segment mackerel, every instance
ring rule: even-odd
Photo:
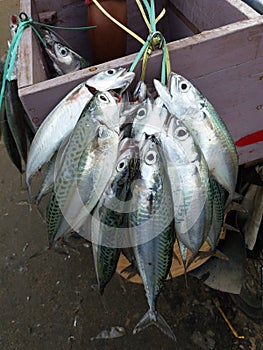
[[[123,68],[118,68],[100,72],[77,86],[66,95],[62,100],[49,114],[42,123],[37,132],[32,143],[29,151],[26,172],[26,183],[29,189],[30,185],[30,179],[52,156],[59,147],[64,139],[72,132],[84,108],[92,99],[93,95],[90,91],[89,86],[99,91],[106,91],[112,89],[121,89],[125,90],[134,78],[134,73],[128,72]]]
[[[229,193],[229,198],[228,202],[234,198],[238,169],[238,156],[231,136],[224,123],[216,112],[211,104],[188,80],[176,73],[171,73],[169,77],[168,88],[162,85],[158,80],[154,80],[155,87],[159,95],[170,112],[183,122],[192,134],[202,151],[204,155],[211,173],[216,179]]]
[[[130,239],[132,244],[137,266],[143,282],[149,307],[148,311],[138,323],[135,327],[133,332],[136,333],[153,324],[175,341],[175,336],[172,330],[161,315],[156,310],[156,303],[158,296],[162,289],[171,266],[173,253],[173,246],[175,238],[173,219],[173,212],[171,195],[169,183],[163,164],[161,157],[161,149],[157,147],[156,138],[144,136],[146,137],[140,141],[140,179],[135,186],[133,193],[137,198],[137,210],[129,213],[129,223]]]

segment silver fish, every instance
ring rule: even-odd
[[[103,193],[92,215],[92,221],[91,228],[92,234],[91,238],[95,268],[100,292],[102,293],[106,285],[109,281],[116,270],[117,264],[120,254],[122,246],[125,246],[125,241],[128,224],[128,217],[125,208],[126,202],[129,198],[130,188],[130,181],[133,177],[133,173],[136,167],[135,163],[136,161],[135,151],[136,147],[132,139],[125,139],[120,144],[118,152],[118,158],[110,180]]]
[[[154,84],[159,95],[170,112],[175,115],[178,119],[182,120],[194,137],[202,151],[208,164],[209,169],[218,182],[230,193],[229,202],[234,196],[238,170],[238,156],[232,139],[225,125],[218,115],[209,101],[195,88],[193,84],[180,75],[175,73],[171,73],[169,79],[169,90],[157,80],[154,80]]]
[[[65,43],[63,39],[52,31],[48,29],[41,29],[42,37],[44,41],[45,45],[44,47],[46,52],[52,63],[56,73],[60,75],[71,73],[90,66],[89,62],[74,51]]]
[[[54,185],[54,173],[56,157],[56,152],[49,162],[45,175],[45,177],[39,190],[35,198],[35,204],[38,205],[39,205],[42,198],[52,190]]]
[[[22,166],[22,161],[14,138],[9,126],[7,119],[5,107],[3,103],[0,110],[0,115],[1,135],[2,138],[8,155],[13,164],[14,164],[20,173],[22,174],[23,171]],[[5,98],[4,96],[3,102],[4,102],[5,102]]]
[[[181,121],[172,116],[167,125],[167,131],[163,130],[158,137],[165,155],[165,162],[171,185],[175,222],[176,233],[178,238],[194,255],[198,253],[199,249],[204,242],[210,229],[212,218],[212,190],[210,180],[210,173],[205,159],[200,149],[196,144],[193,137]]]
[[[85,106],[90,102],[94,95],[89,90],[89,86],[91,86],[99,91],[104,91],[121,88],[125,90],[134,78],[134,73],[128,72],[123,68],[118,68],[113,70],[103,71],[90,78],[86,81],[80,84],[67,94],[62,100],[49,114],[45,119],[39,128],[34,138],[29,151],[26,172],[26,182],[29,189],[30,185],[30,179],[52,156],[59,147],[64,139],[72,132]]]
[[[54,190],[64,218],[56,234],[55,241],[66,233],[65,227],[71,226],[76,232],[86,219],[95,206],[111,176],[117,156],[119,135],[119,114],[120,104],[119,96],[115,99],[115,94],[110,92],[98,92],[75,127],[63,153],[63,157],[57,157],[55,168],[55,177]]]
[[[154,137],[148,137],[140,141],[140,179],[134,187],[133,193],[137,199],[137,210],[129,213],[129,224],[130,240],[132,244],[137,266],[144,285],[145,290],[149,306],[149,310],[138,323],[135,327],[133,332],[136,333],[152,324],[156,325],[159,329],[174,340],[176,339],[172,330],[161,315],[156,312],[156,302],[159,294],[164,284],[171,266],[175,236],[173,220],[173,212],[169,181],[166,174],[161,157],[161,150],[157,146]]]
[[[132,131],[132,125],[135,117],[139,108],[144,105],[147,97],[147,88],[146,84],[142,81],[139,81],[136,86],[135,89],[131,95],[127,91],[124,97],[122,107],[120,115],[120,126],[121,132],[120,139],[126,138],[127,137],[131,137]]]

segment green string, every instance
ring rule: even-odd
[[[155,13],[155,7],[154,0],[151,0],[151,6],[150,21],[153,33],[154,32],[156,32],[156,28]]]
[[[151,42],[156,31],[155,9],[155,7],[154,0],[150,0],[151,4],[146,0],[142,0],[148,14],[150,24],[151,28],[151,31],[145,43],[140,50],[130,68],[131,73],[135,68],[145,51],[146,50],[147,50],[149,46],[154,50],[155,49],[152,44]],[[164,38],[160,32],[160,39],[162,40],[163,56],[162,60],[161,77],[161,81],[164,85],[166,84],[167,72],[167,57],[168,53],[166,40]]]
[[[0,107],[1,109],[5,88],[6,84],[6,80],[10,80],[13,69],[13,66],[15,61],[18,45],[22,35],[24,29],[30,25],[32,21],[31,19],[19,22],[18,26],[17,31],[12,39],[7,55],[4,68],[3,75],[2,85],[0,95]]]
[[[130,72],[134,72],[133,71],[141,58],[145,51],[149,45],[150,41],[149,40],[151,37],[151,35],[149,35],[146,41],[138,53],[135,59],[130,68]]]
[[[72,27],[70,28],[66,27],[52,26],[54,25],[42,24],[44,23],[34,21],[33,23],[40,26],[45,28],[46,26],[46,28],[62,30],[85,30],[94,29],[98,26],[92,26],[76,27]]]
[[[6,84],[6,80],[10,81],[15,63],[16,60],[18,47],[23,33],[26,28],[30,26],[44,46],[46,46],[46,44],[42,37],[40,30],[38,28],[39,26],[49,28],[65,30],[84,30],[93,29],[97,26],[84,27],[72,28],[58,27],[41,23],[39,22],[33,21],[33,19],[29,17],[24,13],[20,13],[19,17],[20,19],[18,25],[17,30],[11,42],[7,55],[4,67],[2,83],[0,95],[0,110],[2,105],[3,101]]]

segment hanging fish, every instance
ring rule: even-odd
[[[120,144],[118,152],[118,158],[110,180],[104,191],[96,208],[92,214],[91,233],[91,237],[94,261],[98,284],[101,294],[105,287],[112,277],[116,270],[117,265],[122,247],[127,245],[127,241],[128,218],[126,210],[131,188],[130,180],[134,178],[133,174],[136,170],[136,162],[138,165],[138,154],[136,157],[136,147],[132,139],[124,139]]]
[[[55,167],[56,157],[57,153],[56,152],[49,162],[45,175],[44,179],[40,188],[35,198],[35,204],[38,205],[44,196],[50,192],[53,189],[54,185],[54,179]]]
[[[30,179],[52,156],[59,147],[61,143],[73,130],[85,106],[92,100],[93,96],[89,89],[89,86],[99,91],[105,91],[115,89],[121,89],[125,90],[134,78],[134,73],[128,72],[123,68],[119,68],[117,69],[112,69],[98,73],[76,87],[65,96],[62,100],[49,114],[45,119],[39,128],[30,147],[26,171],[26,183],[29,189],[30,187]]]
[[[23,171],[21,158],[15,141],[12,133],[9,127],[9,125],[7,119],[5,108],[5,104],[3,103],[1,107],[0,114],[0,120],[1,130],[3,141],[9,157],[12,162],[16,167],[21,174],[22,174]]]
[[[44,48],[52,64],[50,64],[58,75],[62,75],[77,71],[90,66],[89,61],[82,57],[70,48],[68,44],[59,36],[55,32],[51,30],[46,28],[44,29],[40,28],[42,38],[45,43]]]
[[[49,236],[56,241],[71,229],[77,230],[82,224],[93,209],[98,201],[106,185],[109,180],[117,157],[117,153],[119,136],[119,117],[120,97],[112,92],[97,92],[89,105],[85,108],[64,149],[62,149],[62,158],[59,151],[56,160],[54,178],[54,190],[56,198],[62,214],[58,219],[58,224],[55,231],[49,232]],[[51,206],[48,211],[48,215],[53,215]]]
[[[212,216],[212,189],[210,179],[210,173],[205,159],[200,149],[196,144],[191,134],[181,121],[172,116],[166,125],[167,130],[163,130],[158,137],[165,156],[165,162],[171,185],[175,222],[175,228],[178,240],[186,246],[195,256],[206,239],[211,226]]]
[[[33,136],[33,131],[29,127],[29,121],[27,124],[26,119],[28,117],[25,111],[18,95],[17,79],[13,79],[10,81],[6,80],[5,99],[5,107],[7,120],[9,127],[14,139],[21,158],[22,158],[26,165],[27,162],[27,157],[29,145],[28,144],[28,138],[25,131],[26,127],[30,131]]]
[[[8,125],[2,125],[5,134],[4,141],[9,156],[12,162],[13,162],[20,172],[23,172],[23,167],[22,160],[26,165],[27,161],[28,150],[34,136],[34,130],[30,124],[28,116],[22,104],[18,94],[17,77],[17,58],[16,56],[10,80],[6,80],[6,84],[1,108],[2,118],[2,123],[6,123]],[[16,16],[10,16],[10,26],[11,36],[14,37],[18,24],[18,20]],[[0,77],[2,83],[3,75],[3,66],[0,69],[1,72]],[[21,159],[18,161],[18,154]]]
[[[136,263],[143,282],[149,306],[149,310],[143,317],[135,327],[133,332],[137,333],[152,324],[156,325],[159,329],[174,340],[176,339],[172,330],[161,315],[156,312],[156,303],[158,296],[162,289],[171,266],[173,253],[173,246],[175,238],[175,234],[173,220],[173,212],[169,181],[163,165],[160,150],[156,143],[155,137],[147,137],[145,134],[146,138],[141,140],[140,145],[140,178],[136,183],[133,190],[134,201],[136,200],[137,206],[137,210],[129,212],[129,232],[131,244],[136,258]]]
[[[168,88],[162,85],[158,80],[154,80],[154,84],[157,91],[170,113],[175,115],[178,119],[182,120],[185,125],[192,134],[202,151],[204,155],[211,173],[216,179],[229,193],[229,202],[234,198],[238,169],[238,156],[232,138],[223,122],[215,111],[211,104],[194,86],[194,85],[183,77],[175,73],[171,73],[169,77]]]

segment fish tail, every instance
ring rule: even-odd
[[[133,330],[133,334],[139,333],[139,332],[152,325],[154,325],[158,328],[165,334],[169,337],[174,341],[176,341],[176,338],[171,328],[162,316],[155,311],[149,310],[146,313],[137,324]]]

